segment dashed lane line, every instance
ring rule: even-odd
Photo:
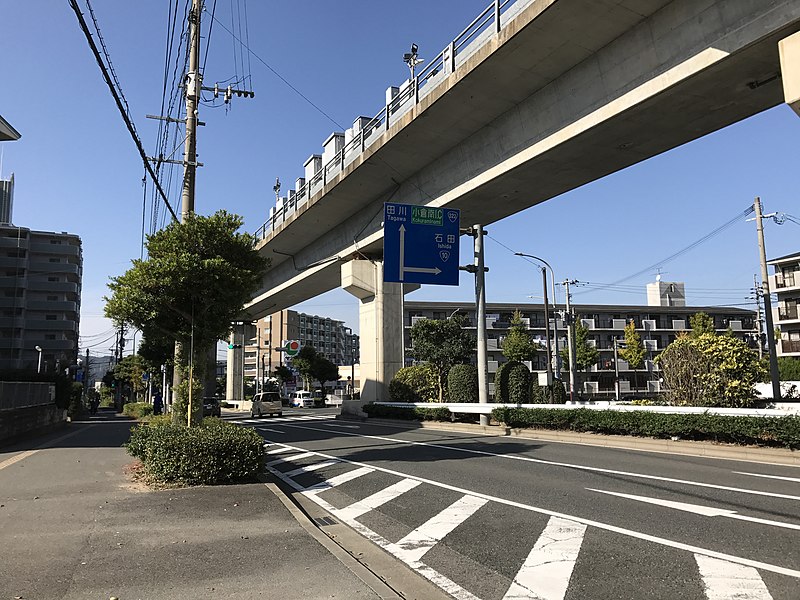
[[[755,477],[772,479],[800,483],[800,478],[788,477],[748,472],[743,472],[733,471],[733,473],[738,474],[751,476]]]
[[[459,452],[552,466],[644,479],[734,492],[762,496],[800,501],[800,496],[734,487],[695,481],[602,468],[583,465],[538,459],[526,456],[511,454],[502,454],[474,449],[451,446],[426,442],[422,442],[343,431],[336,431],[341,435],[365,438],[391,442],[396,444],[411,445],[436,448]],[[330,429],[321,429],[304,425],[297,425],[287,424],[286,427],[331,433]]]

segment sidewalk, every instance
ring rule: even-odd
[[[92,422],[75,422],[65,431],[0,451],[0,589],[0,599],[139,599],[204,598],[370,599],[398,597],[372,574],[347,567],[304,529],[277,495],[262,483],[159,491],[149,491],[130,483],[122,471],[132,460],[121,447],[133,422],[102,411]]]

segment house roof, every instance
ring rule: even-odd
[[[11,141],[18,140],[22,135],[14,129],[0,114],[0,141]]]
[[[789,260],[795,259],[800,260],[800,252],[796,252],[791,254],[776,258],[767,261],[767,264],[771,265],[775,264]]]

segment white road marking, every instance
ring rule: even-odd
[[[379,507],[406,492],[420,485],[420,482],[412,479],[403,479],[403,480],[350,505],[342,509],[337,510],[336,515],[343,519],[355,519],[372,510]]]
[[[486,499],[466,495],[461,498],[417,528],[396,543],[397,551],[394,553],[406,562],[417,562],[436,544],[478,510],[487,503]]]
[[[800,530],[800,525],[780,521],[776,521],[741,515],[733,510],[700,505],[667,500],[662,499],[601,490],[590,488],[586,488],[587,490],[624,498],[692,513],[708,517],[715,517],[720,516],[725,517],[788,529]]]
[[[581,547],[586,528],[584,524],[551,516],[545,529],[539,537],[520,570],[515,577],[503,600],[525,600],[533,598],[540,600],[563,600]]]
[[[800,483],[800,478],[788,477],[763,474],[748,472],[741,472],[733,471],[733,473],[738,474],[751,476],[756,477],[787,481]]]
[[[342,431],[338,431],[339,435],[344,435],[386,441],[398,444],[414,445],[444,449],[452,451],[481,455],[559,467],[645,479],[735,492],[800,501],[800,496],[747,489],[673,478],[594,467],[583,465],[538,459],[526,456],[507,454],[502,454],[479,450],[425,442],[414,441]],[[289,425],[287,427],[331,433],[329,429],[323,429],[302,425]]]
[[[696,554],[695,557],[705,588],[707,600],[773,600],[771,595],[757,571],[753,568],[736,564],[710,557]]]
[[[415,562],[407,562],[408,566],[429,580],[457,600],[481,600],[451,580],[422,562]],[[356,520],[339,517],[341,521],[352,528],[364,537],[390,553],[396,552],[396,545],[381,536]],[[316,493],[309,493],[313,488],[306,490],[292,479],[284,476],[281,472],[270,468],[271,472],[299,491],[305,494],[322,508],[332,514],[337,516],[337,509],[322,498]]]
[[[335,423],[326,423],[324,424],[330,427],[344,428],[351,429],[357,429],[361,427],[358,425],[350,425]]]
[[[279,454],[281,453],[294,451],[294,449],[289,447],[283,447],[275,449],[266,452],[268,455],[272,455]]]
[[[264,427],[255,427],[260,431],[264,431],[279,434],[285,434],[286,432],[281,431],[268,428]]]
[[[298,468],[288,472],[284,473],[287,477],[294,477],[303,474],[308,473],[331,466],[336,464],[340,461],[334,460],[328,460]]]
[[[302,492],[307,495],[321,492],[331,488],[335,487],[364,475],[374,472],[373,469],[366,467],[361,467],[336,476],[314,485]]]
[[[38,450],[28,450],[20,453],[0,463],[0,470],[1,470],[14,464],[38,452]]]
[[[557,517],[578,522],[601,529],[668,547],[691,552],[795,578],[800,579],[800,570],[793,569],[736,556],[680,542],[581,517],[558,512],[552,510],[498,497],[493,496],[425,478],[382,467],[349,460],[319,452],[308,452],[311,454],[360,467],[365,467],[404,478],[409,478],[441,488],[499,503],[503,505],[514,507],[540,514]],[[287,478],[288,482],[302,492],[303,488]],[[269,470],[280,477],[281,473],[274,469]],[[290,446],[296,450],[304,450],[301,448]]]
[[[266,463],[267,466],[272,466],[279,463],[286,462],[292,462],[296,460],[300,460],[314,456],[317,456],[317,453],[311,452],[301,452],[303,453],[288,456],[280,457],[272,461]]]

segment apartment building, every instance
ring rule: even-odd
[[[793,356],[800,357],[800,313],[798,313],[798,302],[800,302],[800,252],[770,260],[767,264],[773,266],[774,274],[770,276],[770,290],[777,295],[778,303],[773,308],[773,318],[774,326],[780,330],[780,337],[777,347],[777,356]]]
[[[0,369],[37,369],[41,352],[42,370],[53,370],[57,364],[64,365],[75,364],[77,359],[82,271],[82,250],[80,237],[72,234],[38,231],[10,225],[0,225],[0,354]]]
[[[358,347],[359,339],[345,323],[325,316],[308,314],[289,309],[285,309],[267,316],[247,327],[244,343],[244,378],[256,378],[261,374],[271,372],[275,367],[284,363],[284,354],[279,349],[287,340],[298,340],[301,346],[310,346],[337,366],[350,366],[358,361]]]
[[[734,308],[706,306],[692,307],[678,306],[578,305],[573,306],[576,317],[589,331],[588,342],[598,348],[600,355],[598,363],[580,376],[583,394],[592,395],[610,395],[614,393],[615,375],[613,348],[613,339],[623,339],[625,325],[633,320],[648,352],[644,366],[636,372],[625,361],[618,359],[622,393],[658,393],[661,388],[658,364],[654,362],[655,357],[682,332],[690,330],[689,317],[698,312],[705,312],[713,318],[717,332],[723,333],[729,330],[753,347],[758,343],[755,315],[753,311]],[[521,304],[487,303],[486,318],[490,394],[494,394],[493,375],[505,360],[502,354],[502,344],[508,332],[514,311],[521,310],[523,322],[534,340],[540,341],[543,349],[528,365],[531,370],[542,374],[546,371],[545,332],[543,304]],[[475,330],[477,324],[475,306],[471,303],[406,301],[404,307],[405,347],[411,348],[410,329],[420,319],[444,319],[457,311],[468,319],[469,327]],[[559,349],[566,347],[566,328],[562,317],[555,319]],[[569,374],[565,365],[561,378],[567,382]],[[551,312],[550,327],[552,332],[553,320]],[[406,358],[406,364],[412,364],[412,359]]]

